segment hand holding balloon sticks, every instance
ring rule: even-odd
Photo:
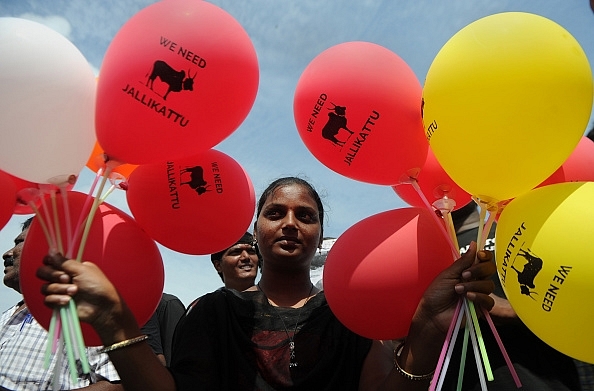
[[[69,205],[67,201],[68,193],[66,189],[67,183],[59,186],[61,195],[63,199],[63,211],[66,223],[66,248],[62,237],[56,197],[56,193],[52,188],[49,192],[51,203],[51,209],[46,203],[46,198],[42,192],[39,197],[44,214],[43,216],[33,200],[30,201],[30,206],[36,215],[36,220],[40,225],[50,246],[50,253],[57,252],[64,254],[67,258],[71,258],[76,250],[78,250],[77,259],[80,263],[92,219],[101,200],[97,197],[87,214],[81,213],[78,223],[74,228],[74,234],[72,230]],[[83,375],[91,372],[85,350],[85,344],[74,301],[70,300],[68,306],[54,309],[50,323],[46,348],[45,361],[46,369],[50,365],[50,356],[60,352],[63,343],[66,347],[66,354],[72,378],[74,382],[78,377],[76,361],[80,361]],[[105,172],[99,191],[101,194],[109,174],[109,167]],[[94,185],[90,191],[83,211],[87,211],[94,189]],[[77,249],[72,245],[80,235],[83,226],[82,241]],[[61,368],[62,354],[57,354],[58,362],[55,368]],[[99,174],[93,184],[96,185]]]
[[[466,315],[467,320],[464,335],[462,359],[465,359],[468,335],[470,336],[478,371],[481,388],[486,391],[485,372],[488,380],[493,380],[493,376],[479,325],[474,303],[470,302],[466,298],[461,298],[446,337],[434,376],[439,380],[432,382],[430,390],[441,389],[460,327],[462,318]],[[431,205],[421,190],[415,178],[410,178],[410,183],[423,201],[429,210],[437,209],[445,220],[445,226],[443,221],[433,212],[434,219],[449,242],[455,259],[460,256],[455,231],[450,213],[454,206],[450,201],[442,199],[435,202]],[[477,236],[477,248],[483,248],[486,240],[486,236],[495,218],[498,204],[489,204],[476,200],[478,204],[482,206],[479,220],[484,223],[487,210],[491,212],[485,225],[480,224]],[[490,317],[489,312],[483,309],[483,315],[487,320],[500,348],[517,387],[521,387],[520,381]],[[464,361],[460,365],[459,382],[459,388],[463,377]]]
[[[65,353],[73,380],[76,376],[77,360],[84,374],[89,372],[85,349],[85,344],[90,346],[101,345],[101,340],[93,329],[87,324],[79,325],[75,300],[70,300],[67,306],[52,310],[44,305],[41,290],[42,281],[35,278],[35,272],[39,265],[39,260],[49,252],[61,252],[67,259],[88,260],[96,264],[111,278],[126,299],[139,323],[146,322],[154,311],[161,296],[164,279],[162,259],[155,243],[131,217],[103,202],[105,198],[118,184],[113,183],[108,190],[104,191],[108,178],[114,180],[110,167],[100,170],[88,194],[71,191],[51,192],[39,198],[39,209],[33,199],[30,204],[36,213],[23,248],[21,267],[21,286],[25,300],[31,312],[42,326],[49,330],[46,351],[46,364],[52,355],[56,355],[58,369],[64,366],[60,363]],[[143,282],[144,290],[137,289],[139,280]],[[99,187],[96,198],[92,196],[99,182]],[[123,251],[124,245],[133,252]],[[138,267],[141,259],[142,267]]]
[[[83,375],[91,372],[84,348],[85,347],[80,324],[73,300],[70,300],[68,306],[54,309],[49,329],[44,363],[46,370],[49,366],[51,354],[57,354],[57,361],[56,368],[62,368],[62,354],[58,354],[65,343],[67,356],[71,376],[74,382],[78,377],[76,361],[80,361]],[[45,233],[47,242],[50,243],[50,252],[57,252],[64,253],[64,246],[60,235],[61,229],[57,214],[56,195],[52,190],[50,194],[52,216],[50,215],[44,195],[40,197],[45,215],[44,217],[33,201],[29,204],[35,212],[36,218]],[[68,245],[66,254],[70,255],[72,251],[71,244],[72,244],[71,227],[67,226],[68,235],[67,239]],[[67,192],[62,185],[62,196],[67,197]],[[65,214],[70,213],[65,207]]]
[[[475,198],[481,207],[481,223],[485,221],[486,209],[490,217],[484,226],[480,224],[477,242],[481,248],[492,223],[504,204],[537,186],[565,161],[578,142],[590,116],[593,95],[591,70],[586,56],[579,44],[565,29],[544,17],[521,12],[507,12],[493,15],[477,20],[461,30],[448,41],[436,56],[427,74],[423,91],[423,121],[430,146],[440,164],[456,183]],[[483,311],[501,349],[507,364],[518,387],[520,383],[487,312]],[[476,164],[470,164],[461,156],[489,147]],[[537,148],[526,148],[527,141],[534,142]],[[495,245],[505,246],[510,240],[506,238]],[[504,255],[507,249],[495,252],[498,258]],[[509,302],[513,301],[503,283]],[[511,236],[519,230],[516,225],[511,232]],[[481,377],[481,387],[485,389],[486,385]]]

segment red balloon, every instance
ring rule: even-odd
[[[454,211],[466,205],[472,200],[472,196],[455,183],[451,178],[444,170],[437,160],[430,148],[429,148],[425,162],[420,171],[416,179],[421,192],[430,204],[445,198],[455,201]],[[401,183],[392,187],[398,196],[411,206],[424,208],[426,206],[418,192],[411,183]]]
[[[24,214],[33,214],[34,212],[31,207],[28,203],[29,200],[36,197],[39,193],[39,184],[31,182],[9,174],[6,174],[10,176],[13,182],[16,187],[17,197],[13,213],[21,215]]]
[[[425,160],[428,144],[424,134],[421,113],[421,102],[422,88],[413,71],[399,56],[385,48],[369,42],[348,42],[331,47],[320,54],[306,67],[297,84],[294,99],[294,115],[297,128],[302,139],[309,151],[322,163],[339,174],[360,181],[383,185],[393,185],[399,183],[402,176],[415,176]]]
[[[96,111],[96,131],[98,141],[109,157],[122,163],[135,164],[154,163],[191,156],[216,145],[232,133],[243,122],[255,101],[259,78],[257,56],[251,40],[243,28],[231,15],[214,5],[204,1],[188,0],[157,1],[143,9],[126,22],[114,38],[105,55],[98,80]]]
[[[0,170],[0,188],[2,189],[0,192],[0,229],[4,227],[8,222],[12,216],[15,206],[17,198],[17,188],[10,175]]]
[[[585,136],[583,136],[574,150],[564,163],[552,174],[544,181],[535,188],[559,183],[570,182],[585,182],[594,181],[594,141]],[[510,199],[500,203],[500,209],[495,218],[497,222],[501,213],[506,205],[514,199]]]
[[[540,187],[552,184],[567,182],[571,182],[594,181],[594,141],[585,136],[583,136],[576,147],[566,161],[548,178],[536,187]]]
[[[217,252],[230,246],[249,229],[255,210],[255,194],[251,180],[240,164],[224,153],[214,150],[208,150],[196,156],[179,160],[140,166],[131,173],[126,194],[129,207],[136,220],[156,241],[173,250],[188,254],[209,254]]]
[[[161,255],[155,243],[129,215],[106,203],[102,203],[94,217],[82,257],[86,261],[91,261],[98,265],[116,287],[134,314],[138,323],[145,324],[155,310],[161,297],[164,283],[164,270]],[[25,300],[32,314],[44,328],[48,329],[53,310],[43,305],[44,297],[40,292],[43,282],[36,277],[35,273],[50,248],[43,231],[39,217],[35,217],[25,240],[21,258],[20,275],[21,289]],[[88,214],[88,207],[85,208],[86,194],[75,192],[67,192],[67,203],[70,213],[70,223],[73,228],[77,224],[80,213]],[[58,194],[57,200],[60,230],[62,241],[67,243],[67,230],[63,198]],[[87,346],[101,345],[101,340],[89,324],[82,324],[83,335]],[[79,248],[80,238],[75,242],[74,248]],[[74,251],[71,257],[76,258],[78,252]],[[51,202],[45,203],[51,207]]]
[[[355,224],[339,237],[329,252],[324,269],[323,284],[329,306],[340,321],[353,332],[372,339],[398,339],[406,335],[419,301],[427,287],[438,274],[452,263],[452,254],[447,238],[443,235],[427,208],[403,208],[380,213],[367,218]]]
[[[13,213],[21,215],[34,214],[35,212],[29,202],[33,202],[38,209],[40,206],[42,194],[48,194],[51,192],[60,192],[60,187],[56,185],[44,183],[43,184],[31,182],[9,174],[16,186],[17,196],[15,207]],[[73,189],[75,183],[64,183],[65,189],[66,191]]]

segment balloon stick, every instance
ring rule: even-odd
[[[52,382],[52,390],[55,391],[59,390],[60,385],[58,380],[60,375],[60,373],[62,366],[62,333],[60,333],[56,345],[57,349],[56,354],[57,359],[54,368]]]
[[[483,365],[485,369],[487,376],[487,378],[490,382],[494,379],[490,364],[484,343],[484,339],[483,339],[474,304],[473,302],[467,301],[467,307],[471,316],[472,321],[476,335],[478,343],[478,347],[483,361]]]
[[[86,242],[90,229],[93,217],[99,206],[101,202],[99,197],[95,197],[94,201],[91,207],[84,229],[83,234],[79,248],[78,254],[76,259],[80,262],[82,261],[82,256]],[[104,174],[100,185],[98,190],[98,194],[102,194],[105,185],[110,171],[109,165]]]
[[[80,213],[79,218],[75,226],[75,231],[73,235],[73,242],[80,236],[83,225],[87,220],[89,216],[89,212],[86,212],[90,206],[93,198],[92,194],[95,190],[99,179],[102,175],[104,169],[99,168],[93,182],[87,195],[87,197],[83,206]],[[71,249],[66,258],[72,258],[74,249]]]
[[[75,341],[78,348],[78,355],[80,359],[83,373],[88,375],[90,372],[90,368],[87,355],[86,355],[84,339],[83,337],[79,319],[76,311],[76,307],[72,298],[69,302],[69,310],[74,336]]]
[[[496,330],[495,326],[489,313],[486,309],[482,308],[483,313],[495,337],[499,347],[501,351],[505,361],[510,371],[512,377],[515,383],[517,388],[521,388],[522,386],[521,382],[517,373],[506,350],[500,337]]]
[[[472,343],[477,370],[479,377],[479,381],[481,385],[481,389],[484,391],[487,391],[487,388],[484,373],[482,369],[481,357],[480,353],[478,349],[478,341],[477,343],[473,322],[466,322],[466,327],[469,327],[470,331],[469,331]],[[468,300],[465,300],[464,303],[466,307],[466,312],[470,313],[468,306]]]
[[[447,240],[451,248],[454,259],[456,259],[459,254],[459,249],[454,245],[450,236],[445,229],[444,224],[435,213],[433,208],[421,190],[416,179],[414,178],[410,178],[410,182],[413,187],[421,198],[433,217],[444,236]]]
[[[56,330],[56,322],[58,318],[55,314],[57,308],[52,309],[54,313],[51,318],[48,333],[48,338],[47,338],[45,354],[44,359],[44,367],[45,369],[49,368],[50,358],[51,354],[55,351],[55,341],[57,337]]]
[[[50,194],[50,198],[52,206],[53,218],[55,238],[55,242],[57,246],[58,253],[65,254],[64,250],[61,236],[60,223],[59,224],[58,210],[56,202],[55,191],[51,190],[49,194]],[[65,203],[63,201],[63,206]]]
[[[429,390],[434,391],[436,388],[441,389],[449,364],[451,358],[451,354],[460,328],[461,322],[464,316],[464,312],[463,298],[460,298],[451,323],[447,333],[445,342],[442,349],[435,372],[434,377],[438,375],[439,377],[437,382],[432,381]]]
[[[62,327],[62,331],[64,339],[66,346],[67,357],[71,376],[73,382],[76,382],[78,375],[76,371],[76,363],[74,359],[73,348],[71,343],[70,332],[68,325],[68,323],[66,311],[66,307],[60,307],[60,315],[63,326]]]
[[[468,328],[465,328],[464,332],[462,350],[459,371],[457,384],[456,391],[461,391],[462,389],[463,380],[465,367],[466,363],[466,353],[468,348],[469,330]]]

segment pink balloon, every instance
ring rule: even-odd
[[[294,114],[296,126],[305,145],[320,162],[341,175],[360,181],[383,185],[393,185],[399,182],[402,176],[416,175],[425,160],[428,146],[424,133],[421,115],[421,102],[422,88],[413,71],[399,56],[384,47],[369,42],[347,42],[332,47],[319,54],[306,68],[299,79],[294,96]]]
[[[215,146],[238,128],[249,112],[255,100],[259,79],[257,56],[251,40],[240,24],[229,13],[206,1],[184,0],[158,1],[143,9],[126,22],[114,38],[105,55],[98,80],[96,114],[96,132],[99,143],[109,157],[122,163],[135,164],[154,163],[191,156]]]
[[[161,297],[164,283],[164,270],[161,255],[155,243],[129,215],[106,203],[102,203],[94,217],[81,259],[91,261],[98,265],[116,287],[134,314],[138,324],[146,323],[155,310]],[[30,227],[23,248],[20,270],[20,279],[23,296],[32,314],[44,328],[49,329],[52,310],[44,305],[44,297],[41,293],[41,287],[44,282],[36,277],[36,270],[42,265],[42,261],[50,247],[46,238],[38,216]],[[88,216],[88,208],[85,208],[88,195],[76,192],[67,192],[67,199],[71,227],[75,227],[79,220],[80,215]],[[65,253],[68,249],[68,232],[63,198],[58,194],[57,199],[60,232]],[[81,324],[86,345],[91,346],[101,345],[100,338],[89,324]],[[80,235],[74,242],[74,249],[79,249]],[[53,220],[48,225],[55,227]],[[77,256],[77,251],[73,251],[73,257]],[[51,206],[49,199],[45,204]],[[45,215],[42,208],[41,216]]]
[[[240,164],[224,153],[214,150],[209,150],[195,156],[170,162],[141,165],[130,174],[126,195],[131,212],[140,225],[158,242],[173,250],[188,254],[212,254],[230,246],[248,230],[254,216],[255,204],[255,194],[251,180]]]
[[[466,205],[472,200],[472,196],[455,183],[451,178],[444,170],[437,160],[431,149],[429,147],[427,157],[417,177],[417,183],[422,193],[430,204],[438,200],[446,198],[455,201],[454,211]],[[396,194],[411,206],[420,207],[427,207],[420,196],[411,183],[403,183],[392,186]]]
[[[324,268],[323,283],[328,303],[336,316],[343,324],[357,334],[374,339],[397,339],[405,336],[419,301],[427,287],[438,274],[452,263],[452,254],[448,241],[426,208],[402,208],[381,213],[367,218],[355,224],[339,237],[329,252]]]

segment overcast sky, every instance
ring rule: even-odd
[[[249,34],[257,52],[260,69],[260,84],[255,104],[244,124],[215,148],[233,157],[245,168],[253,182],[257,195],[273,180],[281,176],[298,175],[308,177],[323,196],[327,211],[326,236],[337,237],[356,222],[377,213],[406,206],[388,186],[371,185],[344,177],[327,168],[313,157],[299,137],[293,118],[293,95],[297,81],[304,69],[315,56],[331,46],[348,41],[367,41],[381,45],[398,54],[413,70],[421,84],[437,52],[460,29],[479,18],[504,11],[524,11],[547,17],[567,29],[579,42],[589,57],[590,64],[594,63],[594,16],[586,0],[367,0],[345,1],[277,0],[217,0],[211,1],[234,16]],[[32,19],[52,27],[72,41],[99,75],[104,54],[115,34],[130,17],[154,1],[142,0],[0,0],[0,15]],[[166,274],[165,291],[178,296],[186,305],[195,298],[217,288],[222,284],[207,256],[187,256],[162,248]],[[0,247],[3,251],[11,247],[25,216],[14,216],[6,227],[0,231]],[[0,309],[4,310],[19,300],[19,294],[3,286],[0,290]],[[85,168],[81,172],[76,188],[87,192],[94,173]],[[125,197],[120,190],[109,197],[108,202],[128,212]]]

